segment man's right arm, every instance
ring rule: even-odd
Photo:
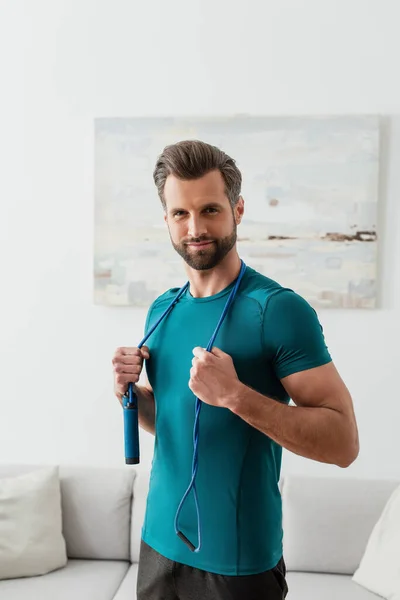
[[[149,358],[149,350],[145,345],[140,349],[133,347],[121,347],[116,350],[112,360],[115,376],[115,394],[121,404],[124,395],[128,391],[129,382],[134,384],[138,400],[139,418],[139,423],[141,427],[150,433],[155,434],[155,402],[153,390],[146,376],[143,385],[136,385],[139,379],[143,368],[143,360]]]
[[[135,384],[135,389],[138,399],[139,419],[139,423],[142,428],[155,436],[155,403],[154,394],[150,384],[146,378],[144,384],[139,386]]]

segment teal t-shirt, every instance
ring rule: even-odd
[[[178,506],[191,480],[193,449],[193,429],[195,414],[195,397],[188,386],[194,346],[206,348],[225,305],[232,284],[219,293],[209,297],[193,298],[188,289],[170,313],[149,338],[150,359],[146,362],[146,371],[155,396],[156,408],[156,430],[154,452],[145,520],[141,536],[146,543],[168,559],[211,572],[226,575],[245,575],[259,573],[274,567],[282,556],[282,507],[279,487],[282,447],[226,408],[202,404],[199,426],[199,456],[196,482],[202,526],[202,549],[194,554],[175,533],[174,520]],[[290,400],[279,379],[293,373],[325,364],[331,360],[316,313],[306,301],[291,290],[247,267],[236,297],[213,345],[231,355],[240,381],[261,393],[287,404]],[[197,546],[197,522],[194,498],[191,492],[180,514],[180,528],[192,543]],[[173,288],[155,300],[148,313],[146,331],[156,322],[179,290]]]

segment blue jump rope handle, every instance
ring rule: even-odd
[[[125,458],[125,463],[131,465],[140,463],[139,432],[138,405],[137,396],[134,391],[133,385],[131,382],[128,388],[127,395],[123,397],[124,434]]]

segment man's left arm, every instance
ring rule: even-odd
[[[240,417],[285,448],[299,455],[321,462],[335,464],[344,468],[349,466],[357,457],[359,450],[358,430],[351,396],[333,363],[333,362],[296,373],[283,378],[281,382],[296,406],[288,405],[262,395],[238,381],[225,406]]]
[[[351,395],[339,374],[326,347],[322,329],[315,311],[303,298],[288,290],[284,290],[270,298],[263,315],[263,333],[265,357],[273,366],[277,377],[296,406],[266,396],[248,387],[239,380],[231,357],[217,348],[213,348],[211,354],[200,348],[195,348],[189,386],[200,399],[211,405],[225,407],[285,448],[299,455],[322,462],[347,467],[356,459],[359,451],[358,433]]]

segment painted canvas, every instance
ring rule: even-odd
[[[140,118],[96,119],[95,124],[95,236],[94,259],[94,302],[101,305],[148,307],[155,298],[169,288],[181,286],[186,280],[182,260],[172,248],[152,175],[156,159],[166,145],[185,139],[200,139],[220,147],[235,159],[243,175],[242,195],[245,201],[245,216],[238,230],[238,249],[243,261],[263,274],[298,292],[316,308],[372,308],[376,306],[378,177],[379,167],[379,118],[374,116],[328,117],[262,117],[241,116],[221,118]]]

